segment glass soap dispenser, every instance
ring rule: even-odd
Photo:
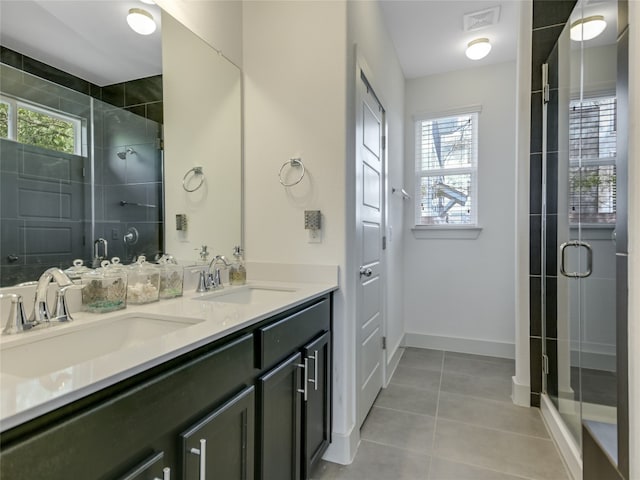
[[[242,248],[239,246],[234,247],[234,251],[233,255],[235,259],[229,270],[229,283],[232,285],[244,285],[246,282],[246,270],[244,262],[242,252]]]

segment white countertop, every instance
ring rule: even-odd
[[[141,314],[160,317],[190,319],[195,323],[112,353],[108,353],[74,365],[67,365],[53,373],[25,378],[2,372],[11,369],[0,366],[0,432],[9,429],[167,361],[183,354],[338,288],[336,281],[320,281],[316,283],[257,281],[248,282],[248,286],[291,290],[272,300],[246,304],[224,303],[224,298],[220,297],[220,302],[197,300],[197,297],[229,293],[248,287],[226,287],[220,291],[212,291],[202,294],[187,292],[181,297],[138,306],[129,306],[125,309],[105,314],[74,313],[74,322],[54,325],[0,338],[0,350],[29,347],[29,343],[55,335],[62,335],[83,328],[89,333],[90,327],[117,317]],[[95,344],[100,345],[100,336],[96,334]],[[37,362],[47,362],[48,358],[38,358]]]

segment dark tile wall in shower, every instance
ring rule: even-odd
[[[162,75],[100,87],[0,45],[0,62],[72,90],[41,88],[31,76],[21,76],[15,95],[20,96],[21,89],[27,89],[33,101],[89,118],[88,102],[78,103],[78,92],[108,103],[96,102],[94,125],[94,150],[96,171],[91,173],[91,165],[82,157],[48,152],[39,148],[4,140],[0,140],[0,167],[2,171],[2,238],[0,244],[0,285],[9,285],[36,278],[45,266],[68,266],[73,258],[81,257],[88,261],[92,253],[90,193],[89,181],[95,175],[96,225],[95,236],[107,239],[109,243],[109,256],[117,255],[128,261],[143,252],[151,257],[162,250],[163,193],[162,188]],[[64,167],[63,182],[54,182],[58,190],[52,192],[45,174],[27,172],[24,166],[39,165],[42,172],[51,172],[50,164]],[[139,238],[135,245],[126,245],[122,239],[132,226],[138,230]],[[34,216],[24,209],[45,205],[51,212],[50,221],[42,208]],[[131,147],[134,152],[121,159],[116,154],[125,151]],[[120,205],[120,201],[155,206]],[[9,83],[3,80],[3,88],[8,88]],[[25,191],[32,191],[34,195],[24,195]]]
[[[115,106],[123,108],[143,117],[148,118],[162,124],[163,120],[162,89],[162,75],[157,75],[116,84],[104,86],[99,86],[15,51],[0,45],[0,62],[20,70],[87,95]]]
[[[542,391],[542,296],[541,290],[542,241],[541,233],[542,223],[542,144],[543,140],[542,107],[542,64],[546,62],[571,12],[576,4],[576,0],[533,0],[532,48],[531,109],[530,180],[530,353],[531,405],[540,406],[540,395]],[[551,253],[546,260],[546,271],[555,275],[557,262],[553,233],[557,227],[557,183],[552,180],[557,177],[557,164],[550,155],[547,170],[547,206],[548,210],[547,229],[551,234],[547,240],[546,251]],[[555,310],[547,303],[547,333],[551,333],[555,330],[548,327],[555,324]],[[549,96],[557,98],[557,70],[551,69],[550,73],[551,88],[554,93]],[[550,137],[547,141],[548,152],[557,152],[557,138]],[[547,276],[547,287],[555,282]],[[558,132],[551,128],[549,132]]]

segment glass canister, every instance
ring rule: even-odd
[[[89,267],[85,266],[82,259],[75,259],[72,266],[64,270],[64,273],[72,280],[76,280],[80,279],[83,274],[88,273],[92,271]]]
[[[178,265],[174,258],[170,255],[163,255],[158,261],[158,265],[157,266],[160,273],[160,288],[159,297],[162,299],[168,299],[178,297],[183,295],[184,270],[182,266]]]
[[[82,286],[82,307],[83,311],[94,313],[104,313],[126,308],[127,281],[127,277],[124,272],[108,268],[109,262],[104,260],[101,268],[80,275]]]
[[[127,287],[127,304],[144,304],[159,301],[160,277],[159,269],[147,262],[145,257],[141,255],[136,262],[130,265],[127,269],[128,284]]]

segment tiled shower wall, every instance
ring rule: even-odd
[[[541,235],[542,219],[542,72],[542,64],[546,62],[576,3],[576,0],[533,0],[532,43],[531,114],[530,175],[530,353],[531,405],[539,407],[542,388],[542,276],[541,261],[543,248]],[[548,133],[552,136],[547,139],[548,152],[547,173],[547,226],[546,251],[554,253],[546,257],[546,280],[547,352],[556,352],[556,314],[557,257],[555,253],[557,222],[557,136],[557,129],[550,128]],[[550,96],[557,96],[557,74],[555,74],[556,82],[551,87]],[[554,71],[550,75],[550,82],[553,83]]]
[[[0,143],[0,156],[2,172],[2,221],[0,249],[0,286],[9,285],[36,278],[45,266],[56,265],[66,268],[72,259],[78,257],[90,260],[93,242],[90,229],[91,210],[89,198],[92,172],[95,181],[96,225],[95,237],[104,237],[109,243],[109,256],[118,255],[126,261],[141,253],[152,256],[162,250],[162,155],[160,148],[162,141],[162,79],[161,75],[109,86],[100,87],[0,46],[0,61],[22,72],[26,72],[70,89],[43,87],[43,82],[25,74],[20,81],[24,85],[12,85],[16,89],[28,89],[30,99],[84,117],[89,117],[88,98],[76,92],[107,102],[94,102],[95,112],[93,124],[96,171],[91,172],[89,163],[82,157],[60,154],[4,140]],[[139,231],[139,241],[134,245],[125,245],[123,238],[132,226]],[[116,154],[130,147],[136,152],[122,160]],[[155,207],[137,207],[136,203]],[[3,88],[9,85],[3,80]]]

